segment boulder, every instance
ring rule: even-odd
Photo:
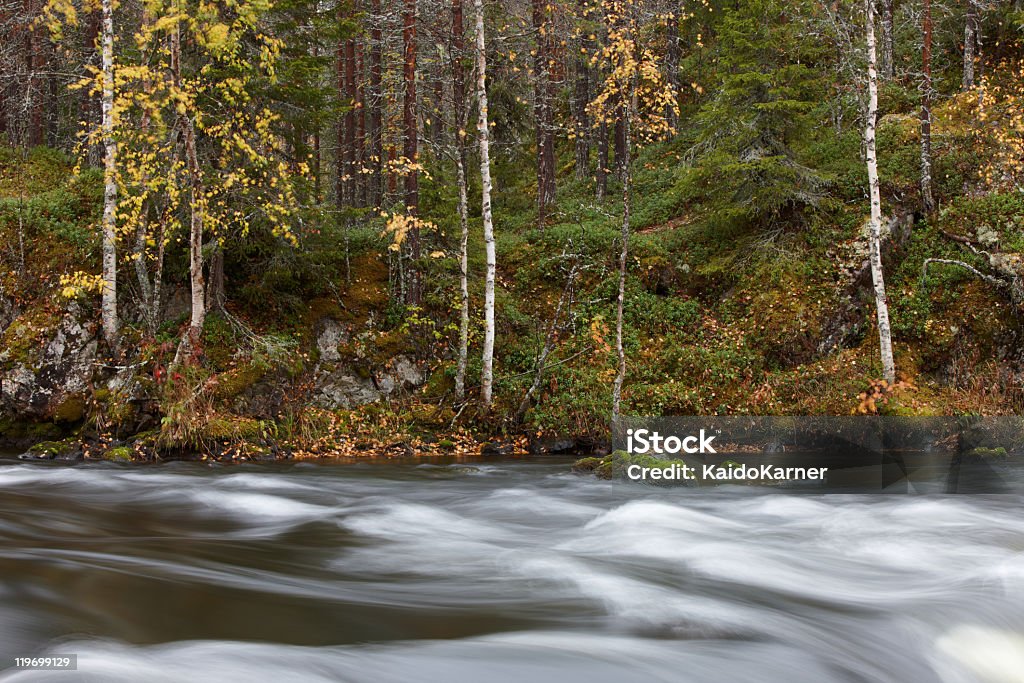
[[[316,326],[316,341],[321,361],[330,362],[337,362],[341,360],[341,356],[339,352],[339,345],[349,341],[349,330],[336,320],[328,317],[320,320]]]
[[[321,372],[317,374],[316,383],[316,394],[312,402],[317,406],[333,410],[338,409],[348,409],[380,400],[383,395],[374,385],[371,379],[358,376],[345,369],[329,372]]]
[[[83,416],[86,396],[93,378],[98,346],[95,323],[88,322],[77,304],[71,303],[54,328],[44,331],[44,341],[36,342],[36,329],[28,324],[15,329],[8,329],[4,337],[7,346],[0,351],[0,411],[20,419],[33,420],[53,420],[71,423],[80,421]]]
[[[338,409],[349,409],[374,402],[420,386],[425,382],[424,374],[412,359],[406,356],[397,356],[384,368],[376,372],[358,372],[350,367],[336,367],[330,364],[321,363],[316,372],[314,382],[315,392],[313,403],[317,406],[333,410]]]

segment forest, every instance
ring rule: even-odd
[[[181,454],[237,460],[373,452],[589,452],[602,449],[612,419],[623,415],[1013,415],[1022,409],[1024,281],[1024,8],[1019,0],[471,0],[0,0],[0,441],[49,456],[144,460]]]

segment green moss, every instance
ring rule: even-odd
[[[5,360],[0,362],[0,369],[9,369],[18,363],[31,366],[38,350],[43,342],[48,338],[51,331],[56,325],[55,315],[51,313],[44,307],[37,307],[11,322],[0,338],[0,349],[4,349]]]
[[[268,370],[266,366],[254,364],[247,364],[218,376],[214,395],[217,399],[224,400],[233,398],[255,384],[267,374]]]
[[[64,441],[46,441],[33,445],[29,450],[30,453],[39,457],[55,457],[67,451],[69,447]]]
[[[970,456],[974,456],[984,458],[1004,458],[1009,456],[1005,447],[988,448],[986,447],[977,447],[970,450],[967,454]]]
[[[202,435],[208,439],[217,440],[240,440],[264,438],[274,431],[273,424],[265,421],[233,415],[218,414],[207,421],[202,430]]]
[[[427,398],[438,399],[447,395],[454,390],[455,386],[454,378],[450,376],[445,370],[439,370],[432,373],[428,379],[422,390],[422,395]]]
[[[101,456],[103,460],[117,462],[131,462],[134,458],[134,452],[131,447],[123,446],[121,447],[117,447],[106,450]]]
[[[54,412],[54,421],[61,423],[76,423],[81,421],[85,415],[86,405],[85,397],[76,394],[68,397],[58,406]]]

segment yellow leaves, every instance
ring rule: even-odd
[[[79,271],[74,273],[60,276],[60,296],[65,299],[69,300],[81,297],[88,294],[101,292],[103,288],[103,279],[101,275],[94,275]]]
[[[590,327],[590,336],[596,350],[605,353],[611,352],[611,348],[606,339],[609,333],[609,328],[602,315],[598,315],[593,318]]]
[[[398,252],[408,235],[413,231],[421,232],[427,230],[436,230],[436,225],[428,221],[423,220],[415,216],[395,213],[391,214],[382,232],[382,236],[391,236],[392,241],[388,248],[391,252]],[[443,252],[432,252],[431,258],[443,258]],[[382,215],[387,216],[387,212],[382,212]],[[433,255],[440,254],[440,256]]]

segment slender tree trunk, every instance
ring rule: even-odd
[[[887,298],[884,281],[881,257],[881,214],[879,181],[877,165],[876,138],[875,132],[878,107],[878,99],[874,21],[874,0],[866,0],[866,26],[868,57],[868,82],[869,98],[865,133],[866,151],[871,207],[871,216],[869,228],[870,262],[874,288],[883,372],[883,379],[890,383],[895,382],[895,372]]]
[[[880,79],[887,81],[893,80],[894,72],[894,0],[882,0],[881,19],[881,45],[880,68]]]
[[[348,201],[348,178],[351,171],[349,167],[348,139],[345,134],[348,115],[347,112],[338,119],[337,141],[338,149],[336,157],[337,167],[337,173],[335,177],[334,200],[339,209],[344,208]],[[344,101],[348,98],[348,82],[345,78],[345,40],[339,40],[335,52],[335,69],[337,73],[337,95],[339,100]],[[338,10],[340,19],[344,10],[344,5],[339,5]]]
[[[932,189],[931,123],[932,91],[931,57],[932,47],[932,29],[931,0],[923,0],[922,13],[922,31],[923,37],[922,60],[922,103],[920,117],[921,143],[920,153],[921,157],[921,170],[920,187],[923,212],[930,214],[936,209]]]
[[[344,118],[345,135],[344,160],[346,179],[345,185],[346,191],[346,202],[351,206],[357,206],[357,202],[356,135],[356,116],[355,53],[355,41],[352,37],[345,41],[344,52],[344,63],[345,95],[348,105]]]
[[[404,132],[404,154],[408,164],[418,164],[418,133],[416,72],[417,58],[416,19],[416,0],[403,0],[404,95],[403,110]],[[419,228],[414,225],[409,231],[407,239],[412,263],[409,269],[406,303],[417,306],[421,300],[421,276],[418,263],[421,253]],[[405,182],[405,201],[407,212],[414,216],[418,215],[418,170],[414,167],[406,169]]]
[[[589,168],[590,144],[590,122],[587,110],[590,99],[590,58],[593,48],[588,32],[584,29],[581,34],[581,53],[576,61],[575,106],[575,175],[577,180],[581,181],[587,179]],[[585,2],[581,0],[580,7],[581,17],[585,7]]]
[[[79,121],[85,123],[85,129],[91,129],[98,121],[102,127],[102,101],[98,102],[88,88],[82,88],[79,95]],[[102,70],[102,43],[100,42],[101,26],[103,22],[102,10],[89,12],[85,30],[84,48],[88,53],[98,49],[100,67]],[[103,165],[103,145],[92,142],[86,151],[87,162],[89,166],[95,168]],[[91,59],[89,63],[94,63]]]
[[[40,25],[33,25],[28,32],[28,44],[30,49],[27,56],[29,69],[28,73],[29,77],[28,99],[29,105],[29,146],[38,146],[46,144],[45,105],[45,87],[43,74],[47,68],[46,29]],[[26,0],[26,5],[29,11],[28,16],[35,18],[39,11],[39,3],[35,0]]]
[[[205,285],[203,274],[203,256],[202,249],[205,197],[196,147],[195,127],[189,111],[181,116],[180,124],[184,134],[184,147],[190,180],[190,237],[189,244],[190,266],[191,314],[189,329],[182,339],[177,349],[173,363],[176,366],[189,361],[201,348],[201,337],[206,314]],[[176,28],[171,34],[171,56],[172,74],[176,90],[181,88],[181,47],[180,30]]]
[[[971,90],[975,85],[975,66],[978,25],[978,11],[976,0],[967,0],[967,9],[966,14],[963,59],[962,91]]]
[[[607,125],[603,120],[599,125],[597,131],[597,141],[598,155],[596,173],[596,197],[598,201],[603,200],[607,192],[607,176],[609,168],[609,146]]]
[[[620,414],[622,388],[626,372],[626,359],[623,338],[625,288],[630,237],[631,189],[630,148],[629,144],[630,126],[630,106],[625,106],[622,111],[621,126],[625,142],[621,159],[617,158],[622,180],[623,216],[621,230],[621,244],[616,322],[616,348],[618,363],[613,388],[612,420],[617,420]]]
[[[622,173],[625,167],[623,163],[627,155],[627,141],[625,131],[625,106],[620,103],[616,115],[616,120],[613,127],[614,145],[615,167],[621,181],[623,178]]]
[[[373,206],[380,206],[383,199],[383,138],[382,115],[383,97],[382,86],[383,52],[383,33],[381,25],[383,18],[381,14],[381,0],[371,0],[371,15],[369,79],[369,138],[370,172],[369,203]]]
[[[354,181],[355,195],[354,200],[355,206],[361,208],[367,206],[368,201],[367,182],[367,176],[364,171],[366,164],[366,142],[365,138],[366,122],[364,59],[364,42],[361,36],[360,39],[353,41],[355,50],[354,65],[355,76],[354,89],[354,122],[355,126],[354,137],[354,168],[355,176]],[[361,10],[357,0],[357,13]]]
[[[217,240],[214,240],[209,254],[208,265],[208,279],[206,285],[206,308],[207,312],[214,310],[222,310],[226,302],[226,287],[224,269],[224,256],[223,249]]]
[[[546,0],[531,0],[533,30],[536,34],[536,48],[534,54],[535,88],[534,106],[537,150],[537,197],[538,227],[544,228],[549,207],[555,200],[556,191],[555,174],[555,160],[551,98],[548,25],[546,19]]]
[[[192,354],[201,348],[201,337],[206,314],[205,285],[203,272],[204,260],[202,251],[204,226],[203,196],[204,192],[199,170],[194,125],[190,117],[186,114],[185,127],[185,148],[190,178],[190,200],[191,210],[190,233],[190,276],[191,298],[191,317],[189,330],[179,349],[180,358],[176,357],[175,364],[186,359],[181,347]]]
[[[491,202],[491,181],[489,151],[489,137],[488,104],[486,86],[487,71],[483,4],[481,0],[474,0],[476,32],[476,51],[477,73],[476,87],[479,113],[478,118],[478,129],[480,152],[480,167],[482,191],[482,213],[486,260],[485,293],[485,329],[481,375],[481,403],[488,408],[492,405],[493,356],[495,337],[495,295],[496,257]]]
[[[678,103],[681,92],[679,77],[680,46],[679,39],[679,28],[681,3],[674,2],[667,18],[665,65],[667,80],[674,101]],[[666,116],[670,125],[674,129],[678,123],[678,118],[676,108],[671,106],[666,109]]]
[[[465,92],[465,71],[462,60],[465,53],[463,0],[452,0],[452,30],[451,51],[453,82],[453,101],[455,113],[455,132],[454,137],[458,190],[458,208],[460,224],[460,317],[458,359],[455,381],[456,399],[461,402],[465,400],[465,384],[468,362],[469,305],[468,273],[468,197],[466,171],[465,130],[468,120]]]
[[[116,352],[119,347],[119,323],[117,305],[117,276],[116,221],[117,196],[116,167],[117,146],[114,137],[113,103],[114,95],[114,78],[113,47],[114,37],[112,0],[102,0],[102,103],[102,133],[104,149],[104,205],[102,221],[103,244],[102,249],[103,274],[102,309],[102,325],[104,337],[111,349]]]

